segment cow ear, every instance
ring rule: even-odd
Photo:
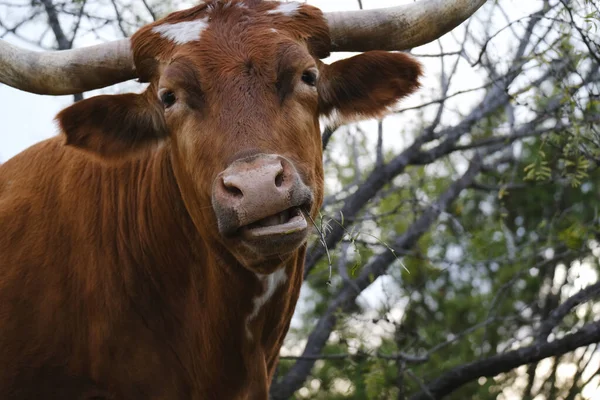
[[[400,99],[412,93],[420,86],[421,66],[415,59],[404,53],[391,53],[383,51],[371,51],[353,57],[335,62],[330,65],[321,65],[321,78],[319,82],[319,111],[322,116],[333,119],[336,123],[341,124],[349,121],[381,116]]]
[[[112,159],[133,154],[155,144],[166,137],[166,130],[161,108],[157,101],[151,98],[148,93],[140,94],[128,94],[115,95],[101,95],[77,102],[59,113],[56,118],[63,133],[66,137],[66,144],[87,151],[104,158]]]

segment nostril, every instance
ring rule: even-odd
[[[277,167],[277,172],[275,178],[275,184],[277,188],[279,188],[283,185],[284,181],[285,171],[285,167],[284,163],[280,160]]]
[[[234,197],[238,198],[243,197],[243,193],[242,190],[232,183],[225,180],[222,181],[225,192]]]
[[[283,170],[279,172],[278,173],[275,178],[275,184],[278,188],[282,186],[284,179],[284,172]]]
[[[238,188],[234,186],[225,186],[227,192],[235,197],[243,197],[243,192]]]

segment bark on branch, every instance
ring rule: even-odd
[[[481,377],[492,377],[511,370],[520,366],[539,361],[548,357],[557,356],[600,341],[600,320],[583,326],[582,328],[575,332],[555,341],[535,344],[457,367],[443,374],[433,381],[426,385],[429,395],[423,391],[411,396],[409,400],[431,400],[430,394],[435,399],[440,399],[464,385]]]

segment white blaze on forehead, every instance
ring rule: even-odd
[[[283,3],[281,4],[276,8],[267,12],[269,14],[283,14],[287,16],[292,16],[297,12],[301,5],[300,3],[294,2],[290,2],[288,3]]]
[[[173,24],[164,24],[154,27],[152,31],[160,34],[163,38],[168,39],[178,44],[184,44],[190,42],[199,40],[203,31],[208,27],[208,20],[205,18],[190,21],[186,21]]]
[[[247,324],[246,328],[248,336],[251,340],[252,336],[248,326],[251,321],[258,316],[261,309],[270,299],[278,288],[280,286],[287,281],[287,275],[284,268],[282,268],[268,275],[257,274],[258,279],[263,285],[263,291],[260,296],[254,298],[253,305],[254,307],[252,312],[248,317],[246,323]]]

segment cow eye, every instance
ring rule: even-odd
[[[316,86],[317,80],[317,73],[314,69],[310,69],[305,71],[304,71],[301,78],[304,83],[310,86]]]
[[[165,109],[166,109],[172,106],[176,101],[177,100],[175,95],[173,91],[168,90],[164,90],[159,93],[160,100],[162,103]]]

